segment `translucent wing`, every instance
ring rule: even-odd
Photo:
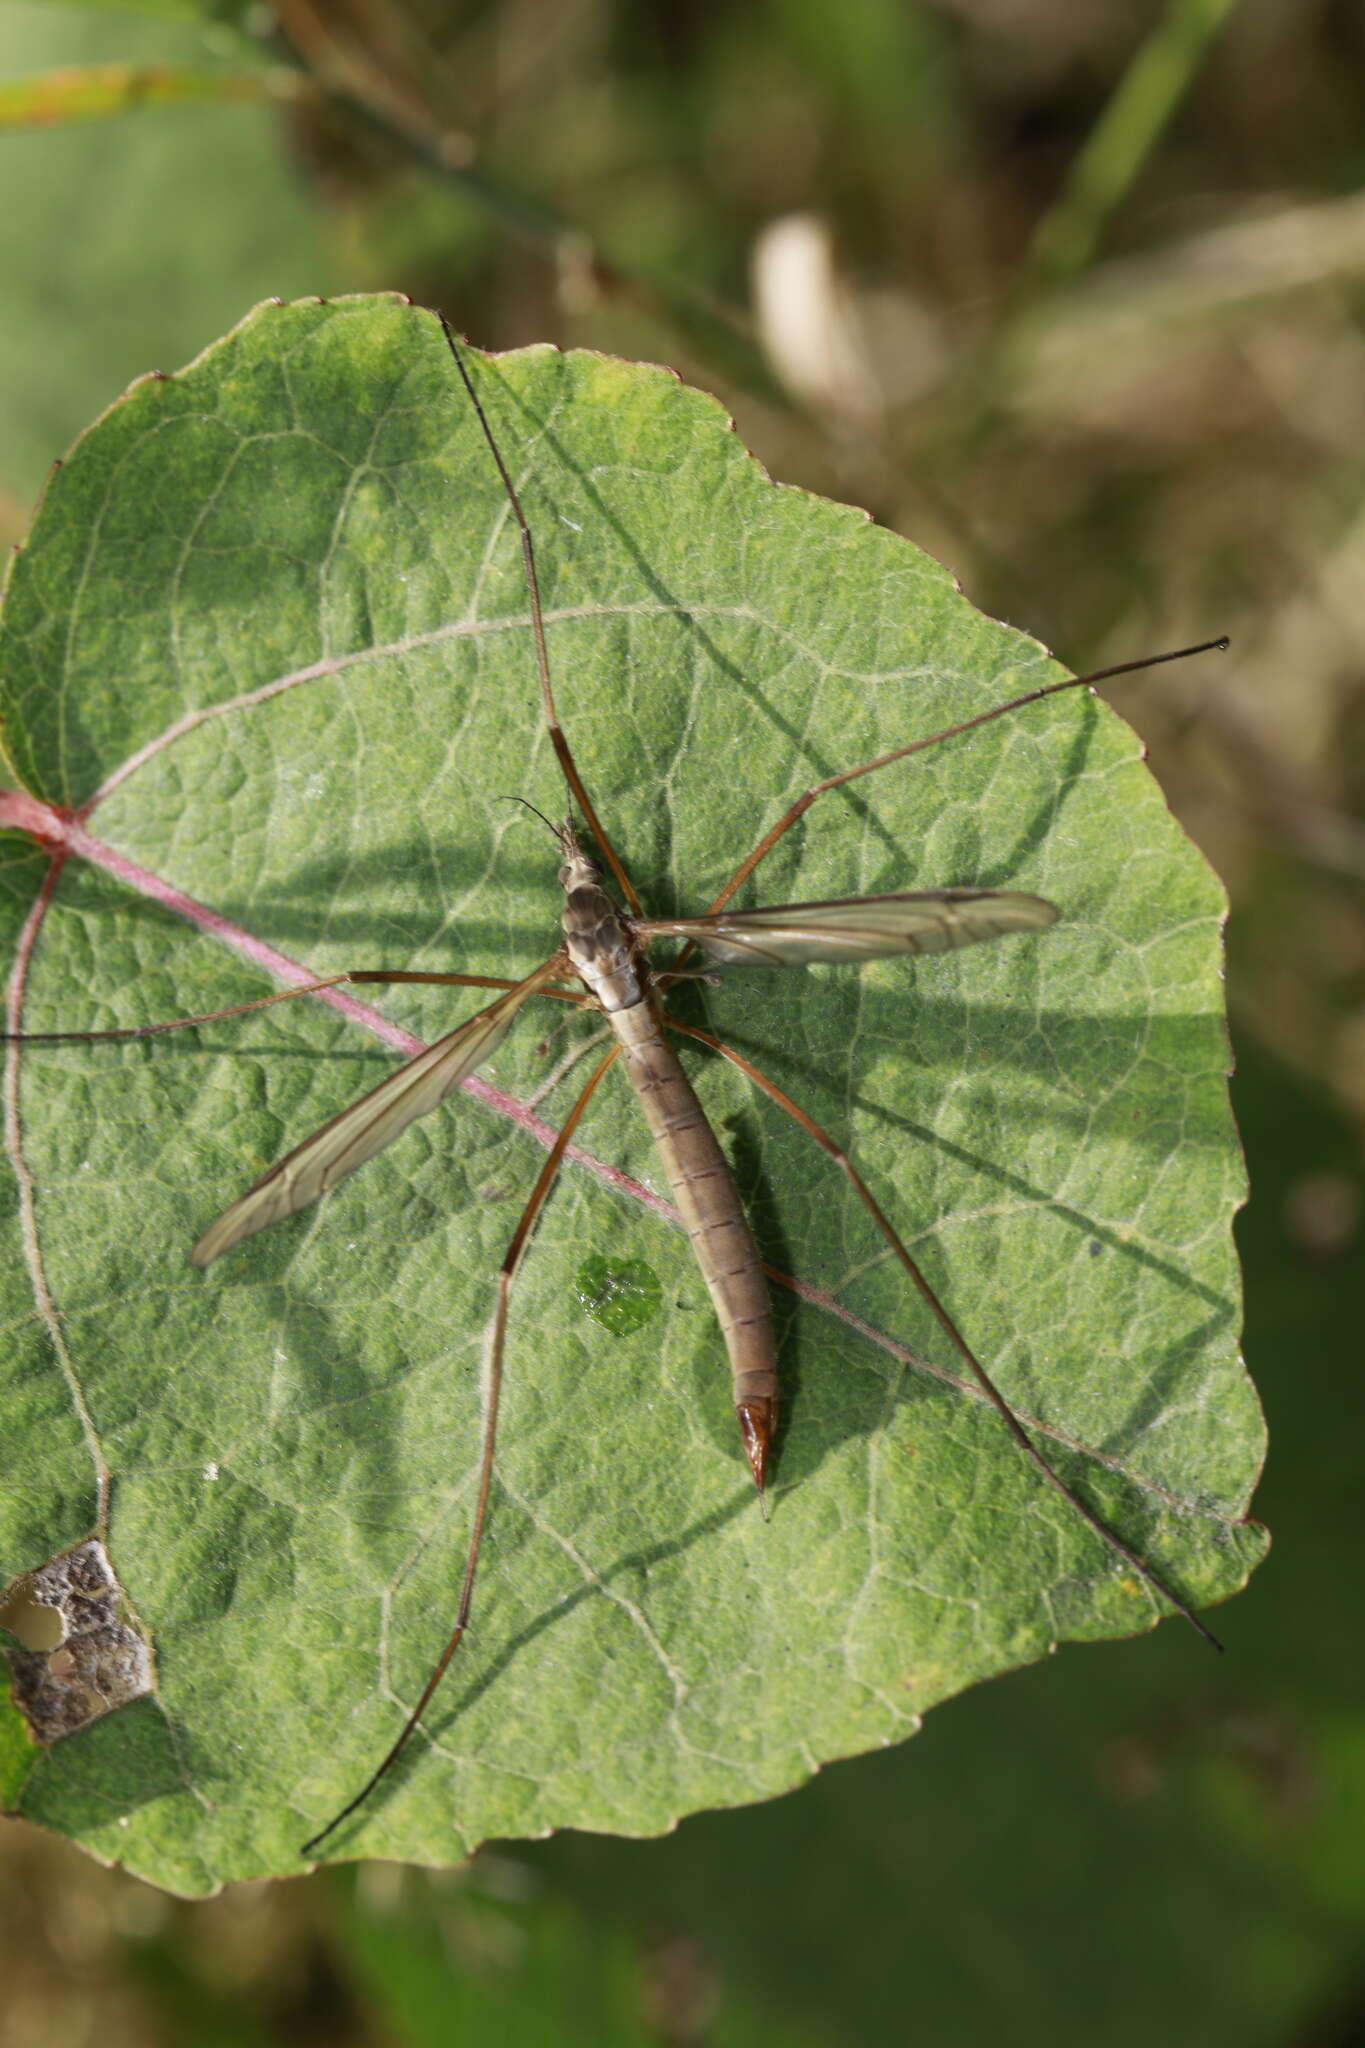
[[[856,964],[873,958],[954,950],[1012,933],[1043,930],[1055,923],[1060,914],[1053,904],[1031,894],[968,889],[944,889],[812,902],[747,910],[729,910],[708,918],[636,921],[633,928],[641,938],[674,937],[694,942],[712,959],[729,966],[786,966],[822,962]]]
[[[564,966],[558,955],[504,995],[418,1055],[324,1125],[269,1170],[210,1225],[189,1253],[190,1264],[204,1267],[244,1239],[307,1206],[394,1140],[411,1122],[433,1109],[468,1075],[491,1055],[506,1033],[523,1002]]]

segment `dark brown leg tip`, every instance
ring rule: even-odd
[[[776,1426],[778,1404],[775,1398],[763,1398],[737,1403],[736,1413],[744,1449],[757,1490],[761,1496],[764,1490],[769,1449]]]

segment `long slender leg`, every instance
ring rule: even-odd
[[[550,736],[571,796],[606,859],[630,909],[639,917],[643,910],[632,883],[595,810],[580,777],[566,737],[560,725],[553,696],[532,532],[454,333],[444,313],[437,309],[436,317],[472,405],[498,473],[519,532],[524,572],[526,580],[543,709]]]
[[[355,983],[461,985],[508,989],[519,986],[518,981],[501,977],[455,974],[433,971],[397,970],[356,970],[340,978]],[[535,992],[581,1007],[596,1008],[592,998],[582,991],[569,990],[546,985]]]
[[[822,781],[803,793],[742,861],[710,906],[707,914],[716,914],[785,834],[822,794],[827,792],[1046,697],[1205,652],[1225,650],[1229,644],[1226,636],[1204,643],[1108,667],[1080,677],[1068,677],[1034,689]]]
[[[737,1067],[813,1139],[844,1174],[947,1337],[1014,1438],[1040,1473],[1117,1555],[1178,1610],[1200,1635],[1221,1652],[1222,1645],[1182,1598],[1087,1505],[1052,1469],[938,1298],[934,1290],[871,1193],[849,1157],[818,1124],[748,1059],[707,1032],[668,1018],[669,1027],[712,1048]],[[780,1281],[784,1277],[768,1269],[771,1277]]]
[[[131,1040],[179,1029],[209,1024],[234,1016],[248,1013],[305,995],[319,992],[354,979],[350,973],[341,973],[320,980],[284,989],[261,998],[215,1011],[132,1027],[122,1027],[99,1030],[25,1033],[0,1033],[0,1042],[28,1044],[41,1043]]]
[[[518,985],[515,981],[500,977],[434,972],[375,970],[355,970],[281,990],[264,997],[216,1011],[137,1026],[84,1031],[21,1033],[0,1032],[0,1042],[19,1044],[132,1040],[179,1029],[206,1025],[345,984],[420,983],[510,989]],[[583,993],[546,987],[538,992],[581,1006],[591,1006],[589,998]]]
[[[467,1626],[490,1494],[502,1378],[502,1363],[511,1286],[531,1229],[555,1176],[570,1138],[596,1089],[622,1048],[614,1044],[593,1072],[569,1114],[545,1160],[500,1266],[496,1306],[488,1337],[483,1428],[479,1483],[455,1623],[448,1641],[398,1737],[361,1789],[324,1827],[301,1846],[300,1855],[308,1856],[363,1804],[406,1747],[456,1651]]]

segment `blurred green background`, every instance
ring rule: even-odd
[[[666,362],[722,398],[773,475],[865,506],[952,565],[975,603],[1034,631],[1078,670],[1227,630],[1231,656],[1127,685],[1116,701],[1145,736],[1169,797],[1234,897],[1229,985],[1253,1201],[1242,1220],[1249,1360],[1269,1410],[1273,1457],[1258,1507],[1278,1546],[1247,1592],[1217,1619],[1230,1654],[1216,1665],[1172,1625],[1138,1642],[1079,1649],[941,1709],[911,1745],[834,1767],[785,1802],[691,1821],[656,1843],[576,1837],[502,1847],[444,1875],[368,1865],[182,1904],[17,1825],[0,1832],[0,1989],[7,2043],[421,2044],[486,2038],[519,2043],[1231,2042],[1338,2048],[1365,2040],[1365,1717],[1360,1680],[1362,1178],[1365,1048],[1365,12],[1353,0],[731,0],[283,0],[270,7],[164,0],[141,11],[0,2],[0,147],[3,151],[0,534],[18,539],[52,458],[138,373],[187,361],[260,298],[400,287],[490,347],[548,338]]]

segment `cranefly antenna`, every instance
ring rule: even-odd
[[[531,802],[520,795],[504,794],[494,799],[521,805],[546,826],[554,838],[562,843],[562,830]]]

